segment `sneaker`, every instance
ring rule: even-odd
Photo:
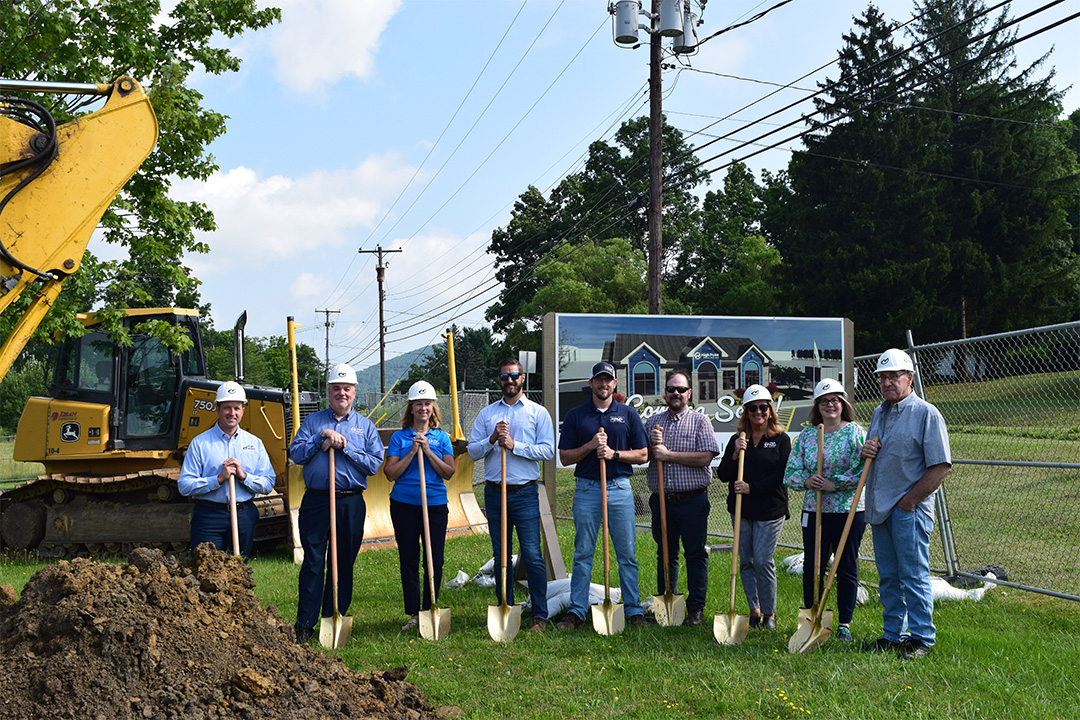
[[[401,627],[401,631],[407,631],[417,627],[419,623],[418,619],[418,615],[412,615]]]
[[[853,638],[851,633],[849,627],[845,626],[839,626],[836,633],[837,637],[842,641],[847,642],[853,642]]]
[[[636,628],[645,627],[653,623],[643,615],[634,615],[629,618],[628,623],[631,627]]]
[[[932,646],[917,640],[909,640],[902,645],[898,651],[898,655],[901,659],[908,660],[915,660],[923,658],[929,655],[932,651]]]
[[[567,613],[565,617],[556,625],[556,628],[560,630],[574,630],[580,627],[584,624],[584,621],[578,617],[573,613]]]
[[[777,626],[777,622],[775,616],[763,616],[761,619],[761,623],[760,625],[761,629],[767,631],[771,631],[776,630]]]
[[[308,644],[314,636],[314,629],[310,628],[303,628],[295,627],[294,629],[296,641],[296,644],[300,645],[304,645]]]
[[[529,632],[542,633],[547,627],[547,623],[546,619],[542,618],[533,618],[529,628]]]
[[[703,609],[689,609],[685,625],[692,626],[699,626],[703,624]]]
[[[869,652],[882,653],[898,651],[902,647],[901,643],[895,642],[881,636],[878,640],[864,644],[863,649]]]

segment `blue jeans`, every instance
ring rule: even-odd
[[[575,544],[569,610],[582,620],[588,619],[589,598],[593,561],[602,520],[601,515],[601,489],[599,481],[577,478],[573,503],[573,515],[575,530]],[[636,559],[636,537],[634,497],[631,489],[629,475],[607,480],[609,533],[618,563],[618,574],[624,611],[627,618],[643,614],[638,587],[638,569]]]
[[[933,622],[933,599],[930,582],[929,551],[930,536],[933,529],[933,519],[919,509],[909,513],[895,508],[883,523],[872,526],[875,558],[880,580],[880,597],[883,607],[883,637],[894,642],[901,642],[909,638],[931,646],[935,643],[936,631]],[[903,631],[906,617],[909,632]]]
[[[782,517],[774,520],[755,521],[742,518],[740,526],[739,555],[740,575],[744,592],[750,610],[760,609],[763,615],[775,615],[777,593],[774,555],[780,533],[786,518]]]
[[[539,496],[540,485],[536,484],[518,489],[508,485],[507,498],[507,557],[509,562],[513,552],[513,533],[516,526],[521,561],[526,570],[531,602],[531,617],[535,619],[546,619],[548,615],[547,604],[547,571],[541,547]],[[496,600],[502,602],[501,529],[501,490],[485,484],[485,506],[494,560]],[[507,604],[514,605],[514,572],[512,565],[507,568]]]

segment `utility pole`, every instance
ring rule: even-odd
[[[340,314],[340,311],[332,310],[318,310],[317,308],[316,313],[325,313],[325,363],[324,372],[320,381],[320,398],[325,394],[322,391],[322,383],[329,374],[330,367],[329,352],[329,329],[336,324],[330,321],[330,314]]]
[[[649,87],[650,101],[649,188],[648,227],[648,313],[659,316],[662,312],[661,288],[662,278],[662,254],[663,250],[662,233],[662,112],[661,44],[662,37],[658,31],[650,34],[650,70]],[[652,12],[654,17],[659,18],[661,9],[661,0],[652,0]]]
[[[642,11],[641,0],[616,0],[609,5],[609,13],[613,15],[613,39],[618,46],[638,48],[638,30],[644,30],[650,37],[649,104],[650,108],[649,169],[649,201],[647,215],[648,241],[648,313],[658,315],[662,313],[662,260],[663,252],[662,229],[662,174],[663,166],[662,143],[662,41],[664,37],[673,39],[671,49],[674,54],[687,55],[696,53],[697,40],[696,35],[697,15],[690,12],[689,0],[651,0],[651,11]],[[650,20],[648,25],[638,23],[639,14]],[[701,0],[700,6],[704,6],[706,0]]]
[[[384,312],[384,274],[383,253],[403,252],[401,249],[391,250],[383,250],[380,245],[374,250],[359,250],[359,254],[377,254],[377,265],[376,270],[378,289],[379,313],[379,335],[380,357],[380,392],[385,394],[386,390],[385,369],[385,335]]]

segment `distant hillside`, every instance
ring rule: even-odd
[[[400,375],[406,374],[410,366],[416,362],[421,361],[431,353],[431,346],[426,346],[389,359],[386,363],[386,384],[388,389]],[[357,372],[358,392],[380,391],[380,369],[378,361],[374,364]]]

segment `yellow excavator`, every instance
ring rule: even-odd
[[[135,332],[130,346],[121,346],[98,328],[94,313],[79,315],[87,333],[58,346],[49,398],[30,398],[19,421],[13,459],[43,463],[46,474],[0,493],[0,545],[50,556],[125,553],[133,547],[150,545],[171,550],[185,550],[189,540],[191,504],[177,492],[177,482],[184,452],[193,437],[216,422],[214,399],[219,382],[207,379],[197,311],[173,308],[127,309],[123,323],[129,328],[150,320],[164,321],[181,329],[191,341],[190,349],[178,354],[153,337]],[[0,313],[26,308],[0,347],[0,381],[4,377],[58,295],[65,280],[77,270],[94,229],[117,194],[152,151],[158,136],[158,122],[146,94],[135,80],[124,76],[109,84],[50,83],[0,80]],[[261,512],[256,541],[264,546],[288,538],[297,557],[300,545],[295,519],[303,491],[302,470],[288,460],[288,445],[303,416],[318,409],[318,397],[297,388],[294,353],[291,389],[248,386],[243,427],[262,438],[278,477],[274,494],[256,500]],[[58,127],[43,104],[9,95],[4,91],[102,95],[108,98],[101,109]],[[452,527],[479,527],[486,523],[472,496],[472,465],[466,454],[452,491]],[[370,481],[365,539],[375,541],[393,538],[388,513],[389,486],[381,472]],[[243,383],[243,314],[236,327],[236,379]],[[290,349],[295,347],[292,318],[288,328]],[[462,435],[455,416],[456,436]]]

